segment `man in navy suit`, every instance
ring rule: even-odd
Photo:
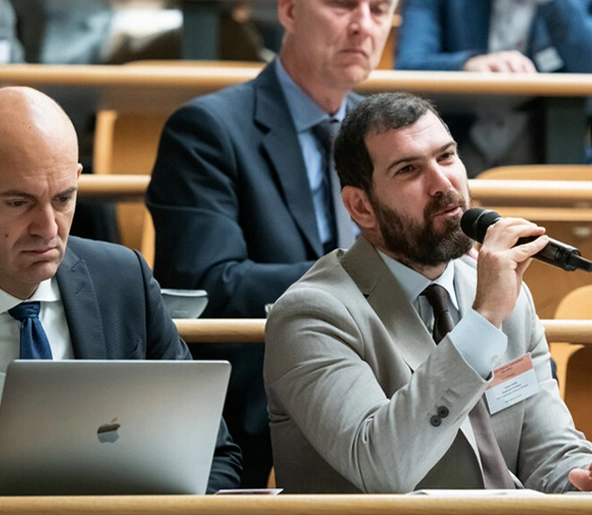
[[[278,18],[286,32],[279,56],[255,80],[197,99],[177,111],[165,125],[146,200],[156,228],[155,277],[166,287],[206,289],[210,300],[204,317],[265,317],[266,309],[325,252],[336,246],[333,206],[323,186],[325,152],[313,129],[317,124],[331,119],[342,120],[349,104],[355,100],[349,92],[377,66],[390,29],[396,0],[278,0]],[[233,370],[225,414],[232,435],[243,451],[243,486],[264,487],[272,463],[262,370],[263,345],[214,345],[206,355],[200,345],[199,356],[224,357],[232,362]]]
[[[592,73],[592,0],[406,0],[403,5],[403,23],[399,31],[398,50],[395,65],[397,69],[415,70],[464,71],[504,73]],[[461,154],[471,176],[493,166],[528,163],[541,160],[540,149],[542,136],[538,130],[542,125],[536,118],[536,109],[529,105],[511,105],[509,98],[507,107],[498,102],[479,113],[477,124],[473,124],[473,117],[458,113],[445,119],[459,144]]]
[[[0,89],[0,339],[0,373],[4,373],[9,362],[19,356],[19,339],[20,323],[7,312],[24,300],[40,303],[39,318],[49,341],[52,359],[191,359],[188,348],[178,335],[175,327],[162,302],[158,285],[140,254],[120,246],[68,236],[75,208],[78,178],[82,169],[79,163],[76,133],[70,119],[56,103],[44,94],[29,88],[12,87]],[[240,481],[240,450],[232,441],[222,419],[207,492],[238,486]]]

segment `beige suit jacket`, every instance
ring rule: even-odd
[[[288,492],[348,492],[401,493],[424,487],[443,488],[479,488],[484,486],[478,456],[461,430],[467,427],[467,415],[489,385],[463,359],[447,336],[436,347],[428,330],[377,251],[361,237],[347,253],[339,249],[322,258],[277,301],[267,322],[264,371],[277,484]],[[508,467],[526,487],[546,492],[562,492],[568,485],[567,474],[573,467],[588,467],[592,460],[592,447],[575,428],[551,375],[548,347],[528,290],[523,286],[514,311],[501,328],[508,338],[508,347],[499,364],[531,352],[541,392],[492,416],[492,425]],[[472,308],[476,287],[475,261],[467,257],[455,261],[455,285],[461,316]],[[433,416],[440,417],[440,425],[433,425]]]

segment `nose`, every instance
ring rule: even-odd
[[[437,163],[433,163],[429,168],[428,177],[429,175],[429,192],[430,196],[436,196],[441,195],[453,189],[453,185],[447,170],[442,167]]]
[[[51,204],[39,205],[34,209],[32,222],[30,225],[30,234],[42,238],[44,242],[49,242],[58,235],[58,225],[55,212]]]
[[[368,1],[361,1],[352,12],[351,20],[349,28],[352,35],[361,34],[365,34],[369,32],[371,23],[371,9]]]

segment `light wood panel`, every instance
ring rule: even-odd
[[[469,186],[473,199],[484,205],[492,205],[496,207],[503,203],[505,208],[512,205],[517,205],[516,209],[522,209],[530,204],[535,204],[535,208],[542,214],[544,210],[548,210],[547,203],[570,208],[570,213],[578,209],[583,205],[589,205],[592,211],[592,181],[573,181],[567,182],[559,179],[555,180],[492,180],[470,179]],[[87,196],[142,200],[150,179],[149,174],[137,175],[133,174],[109,175],[100,176],[96,175],[82,174],[79,180],[79,194]],[[582,207],[586,214],[589,212],[587,207]]]
[[[103,175],[83,174],[79,177],[78,190],[78,194],[87,198],[95,198],[99,201],[129,201],[142,202],[150,179],[150,175]]]
[[[220,66],[204,61],[192,66],[181,65],[173,63],[165,67],[152,64],[131,66],[111,65],[59,65],[17,64],[0,66],[0,84],[14,84],[27,85],[52,92],[74,90],[81,94],[88,94],[100,111],[112,109],[122,112],[151,113],[169,113],[183,103],[197,96],[252,79],[257,75],[263,65],[258,62],[240,66],[235,64]],[[455,95],[469,107],[476,96],[573,97],[586,97],[592,94],[592,74],[482,74],[467,72],[454,72],[375,70],[355,90],[363,94],[378,92],[403,90],[430,95]]]
[[[99,111],[97,117],[94,143],[95,147],[93,169],[94,173],[100,175],[114,175],[131,174],[143,176],[149,176],[152,171],[156,157],[161,132],[167,116],[160,114],[119,114],[116,110]],[[145,207],[136,203],[124,202],[119,202],[117,206],[117,214],[122,244],[131,248],[142,250],[145,231],[153,230],[151,220]]]
[[[519,216],[548,225],[548,222],[578,222],[573,229],[575,235],[583,239],[589,238],[591,232],[586,229],[592,224],[592,207],[586,207],[592,203],[592,182],[581,181],[489,180],[469,180],[470,190],[474,200],[483,205],[491,206],[504,216]],[[120,202],[130,202],[143,203],[144,194],[150,179],[149,174],[139,175],[81,175],[79,183],[79,195]],[[144,217],[142,220],[135,219],[135,243],[127,244],[142,251],[148,262],[152,264],[154,235],[150,217],[145,209],[139,208]],[[583,272],[575,272],[575,277],[565,277],[566,272],[558,271],[561,281],[579,281]],[[552,317],[552,311],[548,308],[541,316]],[[585,255],[592,256],[592,251],[588,255],[586,249],[582,249]],[[549,226],[549,234],[553,235],[553,227]],[[521,207],[532,204],[539,207]],[[561,295],[551,300],[555,303]],[[537,264],[546,268],[551,268],[547,265]],[[548,203],[551,207],[542,207]],[[520,207],[508,207],[513,204]],[[552,294],[553,290],[545,290]]]
[[[145,514],[174,515],[194,514],[207,515],[278,515],[449,515],[588,515],[592,510],[592,497],[572,495],[552,495],[532,497],[519,496],[481,495],[449,498],[426,496],[384,495],[280,495],[276,496],[256,495],[196,496],[87,496],[65,497],[3,497],[0,502],[0,513],[25,515],[36,514],[84,515],[88,514],[119,515]]]
[[[188,342],[262,342],[264,337],[265,319],[175,319],[175,323],[183,339]],[[566,341],[588,345],[592,345],[592,320],[562,320],[550,319],[542,321],[546,332],[547,340],[557,342]]]
[[[592,166],[584,165],[528,165],[500,167],[488,170],[479,175],[471,187],[471,192],[477,192],[480,183],[500,181],[500,187],[496,194],[495,185],[487,185],[488,193],[479,198],[480,203],[497,211],[504,216],[520,216],[545,226],[549,236],[579,249],[584,257],[592,259]],[[539,316],[545,318],[552,318],[560,300],[569,292],[580,286],[592,283],[592,274],[582,271],[567,272],[559,268],[534,260],[525,273],[524,280],[531,290]]]
[[[561,361],[556,359],[558,367],[560,386],[564,399],[573,416],[576,427],[584,433],[588,439],[592,439],[592,402],[591,398],[592,390],[592,347],[567,343],[554,343],[550,345],[553,355],[559,357]],[[592,320],[592,285],[587,285],[576,289],[567,294],[559,303],[555,313],[555,318],[564,320],[575,319],[587,319]]]

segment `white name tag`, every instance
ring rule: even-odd
[[[534,395],[540,391],[540,389],[530,352],[498,368],[493,371],[493,378],[488,388],[485,393],[490,413],[492,415]]]

